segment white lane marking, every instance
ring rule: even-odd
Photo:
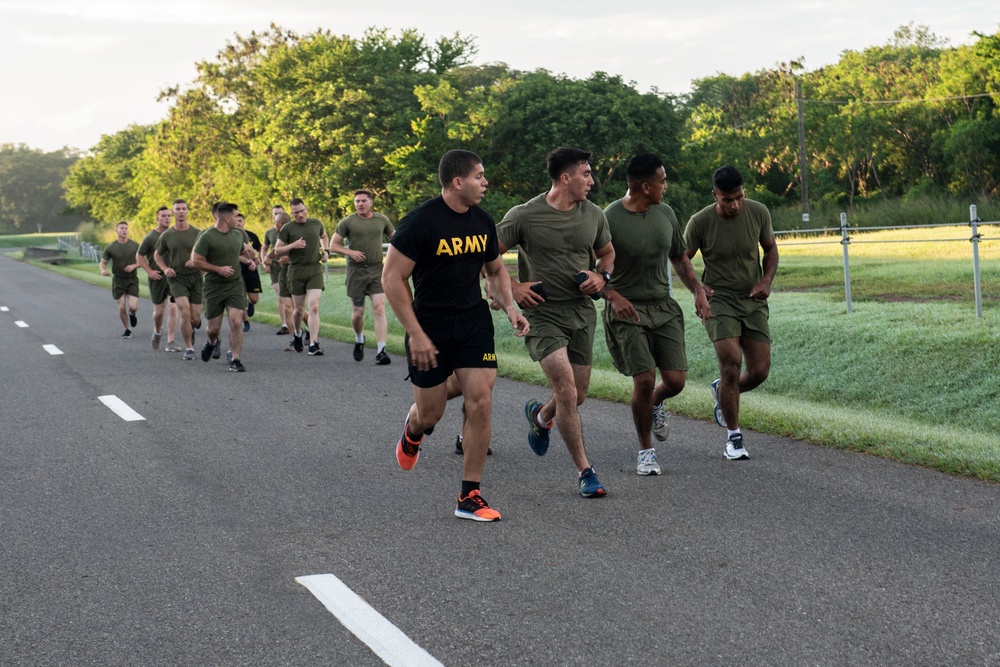
[[[23,328],[28,328],[29,325],[25,322],[21,320],[18,320],[14,322],[18,327]]]
[[[9,308],[5,306],[1,306],[3,307],[0,307],[0,312],[9,312]]]
[[[296,581],[308,589],[343,625],[363,642],[390,667],[444,667],[441,663],[408,637],[332,574],[297,577]]]
[[[62,355],[63,353],[56,345],[52,344],[43,345],[43,349],[51,355]]]
[[[106,395],[98,397],[98,399],[125,421],[136,421],[145,420],[145,418],[130,407],[123,401],[115,395]]]

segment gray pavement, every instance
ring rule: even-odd
[[[711,422],[672,418],[670,441],[658,447],[663,477],[638,478],[630,413],[625,404],[590,400],[581,408],[589,455],[610,492],[606,499],[584,500],[576,492],[573,467],[558,436],[543,459],[527,448],[522,403],[543,389],[501,379],[495,390],[493,450],[484,478],[484,495],[504,516],[497,525],[460,521],[452,515],[462,465],[451,446],[459,423],[458,404],[451,405],[412,472],[399,471],[392,453],[410,397],[403,358],[386,367],[354,362],[348,345],[323,340],[324,358],[280,351],[287,339],[260,325],[246,335],[246,375],[149,348],[151,304],[142,299],[136,337],[123,342],[110,292],[0,256],[0,344],[0,665],[378,665],[384,662],[337,621],[295,578],[331,572],[444,665],[869,665],[1000,665],[1000,488],[865,456],[749,433],[750,462],[722,459],[723,432]],[[124,422],[96,399],[114,393],[145,417],[144,421]],[[43,344],[56,344],[65,354],[51,357]]]

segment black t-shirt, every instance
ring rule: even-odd
[[[476,205],[463,214],[455,212],[439,196],[422,204],[402,219],[391,242],[396,249],[415,262],[412,274],[415,310],[451,310],[472,308],[482,300],[479,276],[484,264],[497,258],[499,254],[496,227],[492,217]]]
[[[244,230],[248,237],[249,237],[251,246],[259,253],[262,247],[259,237],[253,232],[248,230]],[[241,262],[240,266],[242,274],[246,276],[256,273],[258,269],[250,270],[248,265]]]

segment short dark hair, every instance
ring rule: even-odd
[[[187,205],[187,204],[186,200],[178,198],[179,199],[175,199],[172,203],[172,205],[183,204]]]
[[[275,217],[275,223],[281,223],[282,225],[286,224],[292,220],[291,216],[287,213],[283,211],[276,216]]]
[[[124,224],[124,225],[128,226],[129,223],[127,221],[123,220],[121,221],[120,221],[115,224],[115,228],[117,228],[119,226]]]
[[[638,186],[648,181],[654,177],[659,169],[664,167],[663,163],[659,157],[653,154],[640,154],[632,158],[628,163],[626,169],[626,175],[629,187]]]
[[[739,188],[744,185],[744,179],[741,173],[734,167],[726,165],[715,170],[712,179],[714,191],[723,192],[731,192]]]
[[[458,149],[454,149],[446,152],[442,157],[439,163],[438,172],[439,181],[442,188],[448,188],[454,178],[464,177],[470,174],[476,165],[482,165],[482,159],[476,154],[470,151]]]
[[[158,208],[156,212],[157,216],[161,211],[170,211],[171,209],[165,206],[162,206]]]
[[[230,214],[237,211],[237,205],[225,201],[221,202],[216,202],[212,207],[212,215],[218,214],[220,216]]]
[[[557,180],[562,174],[568,172],[581,163],[589,162],[592,154],[586,151],[574,148],[561,147],[552,151],[547,155],[546,164],[548,174],[553,181]]]
[[[305,205],[304,201],[300,198],[296,197],[297,198],[292,198],[289,203],[291,208],[291,206],[301,205]]]
[[[270,208],[274,209],[279,209],[283,211],[284,211],[284,208],[282,204],[275,204]]]
[[[366,189],[358,189],[354,191],[354,196],[362,195],[366,195],[372,201],[374,201],[374,196],[372,192]]]

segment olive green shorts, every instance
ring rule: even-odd
[[[202,275],[200,272],[186,274],[178,274],[172,278],[168,278],[170,293],[175,299],[183,297],[188,298],[190,304],[201,305],[203,296]]]
[[[383,265],[376,265],[354,266],[349,264],[346,271],[345,285],[347,294],[356,307],[364,306],[364,297],[384,293],[381,280]]]
[[[222,315],[227,307],[236,310],[246,310],[247,298],[244,284],[242,279],[225,283],[206,282],[204,286],[205,318],[210,320]]]
[[[567,348],[568,357],[570,362],[577,365],[591,365],[593,357],[593,342],[596,329],[596,309],[589,297],[585,303],[570,302],[565,304],[552,302],[544,303],[523,312],[530,325],[530,330],[525,339],[526,348],[530,358],[536,363],[561,348]]]
[[[273,268],[269,273],[272,285],[280,283],[282,272],[280,268]],[[272,267],[278,267],[277,260],[272,261]]]
[[[291,298],[291,294],[288,283],[288,265],[281,265],[279,272],[279,278],[278,282],[279,286],[279,297]]]
[[[164,276],[159,280],[155,280],[149,279],[148,282],[151,301],[155,305],[163,304],[171,295],[168,279]]]
[[[615,368],[625,376],[633,377],[652,369],[675,371],[686,371],[688,367],[685,347],[683,314],[680,307],[674,299],[669,298],[660,302],[643,304],[632,303],[641,321],[619,318],[610,306],[605,307],[603,320],[606,343]]]
[[[289,265],[287,272],[287,283],[289,292],[293,296],[305,296],[308,290],[317,289],[325,289],[323,269],[322,265],[318,263],[314,265]]]
[[[717,290],[709,300],[712,316],[704,325],[711,341],[745,336],[755,341],[770,344],[771,340],[768,323],[769,317],[769,308],[766,300],[757,300],[727,292]]]
[[[112,283],[112,289],[113,297],[116,301],[125,295],[139,297],[139,284],[138,277],[133,274],[125,278],[114,277]]]

